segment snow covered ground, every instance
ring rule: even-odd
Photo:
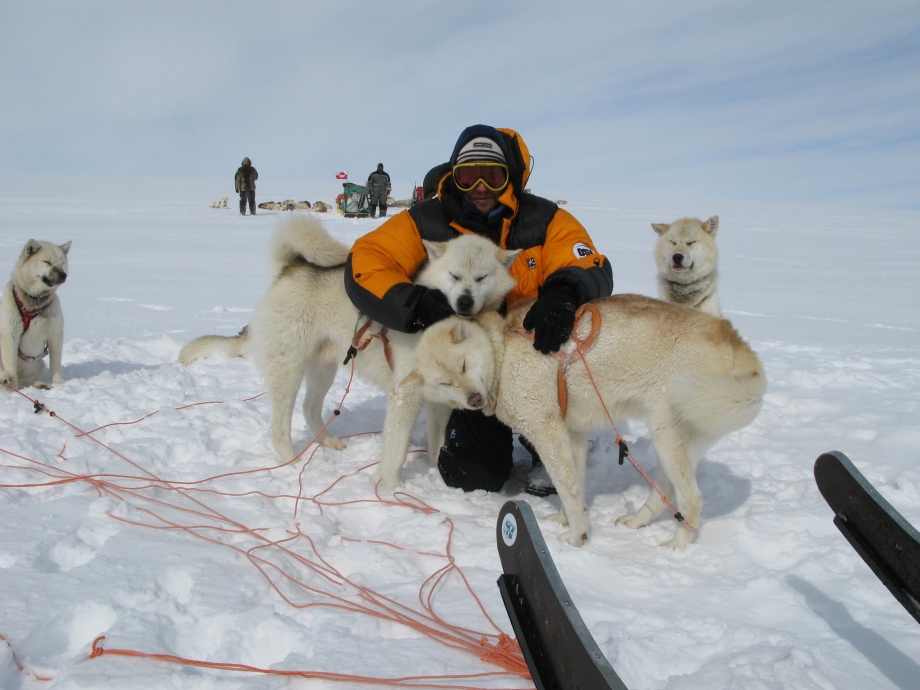
[[[499,629],[511,632],[495,582],[501,570],[494,542],[497,511],[508,498],[527,498],[539,517],[556,510],[556,498],[528,498],[520,491],[527,453],[501,495],[448,489],[420,451],[403,470],[405,492],[434,510],[420,510],[374,489],[380,433],[355,436],[343,453],[320,449],[295,466],[279,467],[269,439],[269,406],[253,364],[239,360],[206,361],[184,369],[173,363],[182,344],[203,333],[234,334],[246,321],[268,283],[267,241],[279,213],[250,217],[206,207],[227,193],[225,181],[0,176],[0,267],[6,272],[28,238],[72,242],[69,279],[59,292],[66,317],[65,384],[48,391],[25,390],[59,415],[35,414],[30,402],[16,394],[0,394],[0,630],[0,686],[7,688],[272,688],[367,687],[357,684],[200,668],[141,658],[89,655],[94,638],[107,636],[102,646],[270,669],[338,673],[377,678],[501,672],[472,652],[439,644],[413,627],[363,612],[400,606],[469,630],[468,641],[497,632],[464,587],[461,572]],[[657,547],[675,528],[668,517],[639,532],[614,526],[615,518],[643,503],[649,491],[633,468],[617,466],[612,432],[597,433],[588,459],[591,540],[580,550],[558,543],[559,524],[540,522],[556,564],[590,631],[627,686],[637,689],[910,688],[920,687],[920,629],[839,535],[812,478],[812,463],[821,452],[841,449],[907,520],[920,525],[920,213],[716,201],[588,196],[538,188],[535,193],[564,199],[612,261],[617,292],[655,293],[652,222],[720,215],[721,304],[766,365],[770,386],[762,414],[751,426],[722,440],[707,454],[698,472],[706,506],[698,541],[680,554]],[[332,432],[344,436],[382,429],[384,397],[361,382],[353,384]],[[332,197],[306,188],[260,181],[259,200]],[[643,424],[626,422],[621,429],[646,469],[656,465]],[[380,223],[326,214],[328,229],[350,241]],[[451,681],[469,687],[530,687],[515,675]],[[457,569],[446,573],[426,610],[431,576],[446,565],[447,538]],[[327,417],[344,394],[348,373],[342,370],[326,402]],[[295,415],[295,446],[311,440],[301,419]],[[83,437],[65,421],[85,431],[120,422]],[[413,438],[423,443],[422,421]]]

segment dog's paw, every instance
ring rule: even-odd
[[[660,546],[679,550],[684,548],[693,541],[693,535],[694,533],[682,526],[679,526],[673,538],[661,543]]]
[[[564,511],[558,512],[547,515],[544,519],[551,521],[556,522],[564,526],[568,526],[568,520],[566,515]]]
[[[66,382],[62,375],[58,374],[55,374],[51,379],[51,383],[54,385],[60,385]]]
[[[581,547],[587,540],[587,531],[577,531],[569,530],[559,535],[559,540],[574,547]]]
[[[633,515],[625,515],[620,517],[616,519],[615,524],[618,525],[623,525],[631,529],[637,529],[645,526],[644,524],[640,524],[636,519],[636,517],[633,513]]]
[[[392,476],[386,476],[381,474],[380,479],[380,485],[384,488],[394,490],[400,487],[401,483],[398,475],[394,477]]]
[[[635,513],[622,516],[616,519],[615,524],[619,525],[621,524],[631,529],[638,529],[647,526],[653,517],[644,507]]]
[[[341,451],[346,449],[347,445],[342,440],[337,437],[330,435],[328,435],[323,439],[322,444],[323,446],[334,450]]]
[[[292,444],[289,442],[286,444],[276,443],[274,446],[276,452],[283,462],[290,462],[296,455]]]
[[[33,383],[33,387],[37,389],[44,390],[50,390],[53,386],[49,383],[37,381]]]

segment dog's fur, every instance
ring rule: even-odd
[[[217,208],[219,209],[224,208],[228,208],[228,197],[222,197],[220,201],[214,202],[209,203],[209,208]]]
[[[276,451],[285,459],[295,456],[291,436],[291,417],[301,381],[307,381],[303,412],[311,433],[319,434],[323,426],[321,415],[323,402],[355,333],[358,312],[344,291],[344,264],[350,249],[329,236],[316,216],[296,214],[282,223],[273,240],[272,271],[275,279],[256,309],[250,326],[234,337],[203,336],[185,345],[178,359],[183,365],[218,352],[238,356],[252,355],[264,375],[272,403],[272,437]],[[483,309],[497,309],[516,282],[507,272],[520,250],[503,250],[484,238],[466,234],[447,243],[424,242],[430,259],[414,282],[443,290],[456,313],[472,315]],[[415,346],[420,336],[390,331],[388,337],[394,361],[395,373],[388,366],[381,342],[376,339],[356,357],[356,369],[360,377],[387,391],[413,368]],[[433,458],[443,442],[449,410],[441,406],[430,406],[425,408],[428,416],[429,453]],[[329,448],[344,449],[346,444],[324,430],[317,440]],[[373,325],[368,334],[380,331],[379,325]]]
[[[594,301],[602,317],[597,339],[585,357],[613,418],[638,417],[647,420],[658,459],[658,486],[694,529],[699,527],[702,500],[694,472],[703,453],[725,434],[748,425],[759,412],[766,387],[765,373],[756,355],[727,321],[695,310],[642,296],[623,294]],[[573,362],[567,369],[568,409],[563,420],[557,398],[557,359],[535,352],[531,341],[517,333],[528,305],[515,308],[506,319],[494,312],[483,312],[473,322],[450,318],[427,329],[417,348],[415,368],[399,385],[393,395],[401,402],[400,412],[410,417],[422,399],[464,409],[481,409],[524,434],[532,442],[546,466],[561,499],[563,511],[558,518],[570,528],[560,539],[578,547],[588,538],[588,523],[584,484],[588,431],[606,428],[610,423],[582,361]],[[408,444],[407,437],[385,434],[381,474],[392,485],[397,482]],[[617,521],[635,529],[651,523],[666,507],[654,492],[641,509]],[[675,536],[663,545],[680,549],[692,540],[692,533],[680,526]],[[575,330],[585,339],[592,317],[584,315]],[[573,351],[571,340],[563,349]]]
[[[671,224],[652,224],[652,228],[659,236],[654,253],[658,271],[659,295],[663,301],[690,307],[721,318],[722,314],[717,289],[717,270],[718,252],[715,241],[719,223],[719,216],[713,216],[704,222],[694,218],[683,218]]]
[[[0,382],[17,389],[33,385],[44,389],[50,386],[38,381],[44,370],[44,355],[49,354],[51,381],[54,385],[64,382],[61,371],[64,320],[60,301],[56,294],[57,289],[67,278],[68,264],[67,255],[71,246],[71,241],[59,246],[45,241],[29,240],[21,253],[0,299]],[[28,329],[24,329],[23,317],[14,295],[14,289],[26,311],[42,310],[31,321]]]

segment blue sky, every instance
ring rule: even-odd
[[[913,208],[920,205],[920,4],[904,2],[601,2],[291,2],[5,2],[0,35],[0,172],[226,178],[248,154],[265,179],[328,180],[341,168],[361,180],[382,160],[402,195],[433,165],[446,159],[459,132],[468,124],[486,123],[520,130],[535,157],[533,191],[551,196],[568,190]]]

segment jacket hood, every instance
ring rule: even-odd
[[[463,199],[452,183],[451,171],[458,151],[467,141],[478,136],[490,136],[483,131],[490,130],[501,137],[500,145],[505,153],[509,171],[510,182],[499,197],[499,202],[512,210],[512,217],[517,215],[518,205],[516,196],[522,194],[530,176],[530,158],[529,150],[520,134],[514,130],[505,128],[492,128],[481,124],[465,129],[456,146],[449,163],[440,165],[428,172],[428,176],[435,177],[431,181],[441,199],[453,192],[459,204]]]
[[[251,166],[251,161],[248,157],[244,157],[244,159],[242,161],[242,166]]]

